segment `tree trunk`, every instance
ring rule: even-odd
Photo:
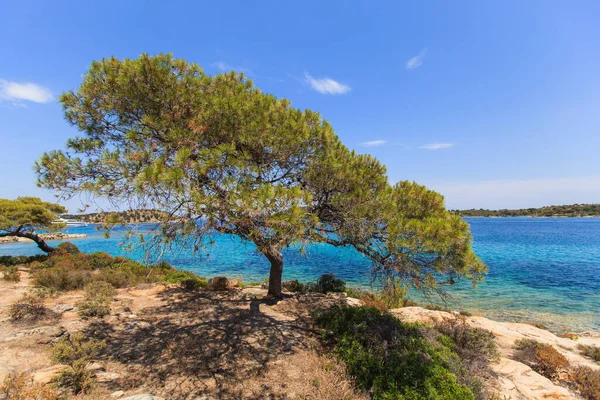
[[[4,234],[0,235],[0,236],[4,237],[11,236],[26,238],[33,240],[41,250],[47,253],[53,252],[56,248],[50,246],[38,235],[32,232],[12,232]]]
[[[282,282],[283,260],[282,254],[277,250],[272,249],[263,253],[270,262],[271,264],[269,279],[268,295],[276,297],[281,297],[282,289]]]

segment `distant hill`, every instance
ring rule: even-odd
[[[65,215],[64,217],[88,223],[106,223],[108,220],[112,222],[137,223],[149,223],[163,221],[167,214],[165,212],[157,210],[127,210],[129,211],[111,212],[106,212],[71,215]]]
[[[515,217],[519,216],[542,217],[575,217],[600,216],[600,204],[572,204],[574,205],[548,206],[537,208],[516,209],[510,210],[506,209],[496,210],[479,209],[459,210],[451,210],[462,217]]]

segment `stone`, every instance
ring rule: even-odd
[[[137,395],[131,396],[121,399],[124,400],[164,400],[160,397],[158,397],[151,394],[141,394]]]
[[[131,314],[126,317],[130,319],[135,319],[139,317],[135,314]]]
[[[362,306],[362,301],[358,299],[349,297],[348,297],[345,299],[348,306],[354,307],[358,307]]]
[[[114,392],[110,395],[111,397],[112,398],[119,398],[123,396],[125,392],[121,390],[119,390]]]
[[[92,362],[86,366],[86,369],[90,371],[102,371],[104,370],[104,366],[101,364],[97,362]]]
[[[49,309],[50,310],[56,313],[61,314],[65,313],[65,312],[73,310],[76,306],[73,304],[59,304],[52,306],[48,307]]]
[[[36,382],[44,385],[50,383],[66,366],[59,364],[36,371],[32,376],[32,379]]]
[[[116,373],[106,372],[98,372],[97,374],[96,372],[96,377],[97,381],[102,383],[111,382],[116,380],[120,378],[120,374]]]

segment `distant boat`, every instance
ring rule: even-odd
[[[68,228],[71,227],[87,227],[87,223],[81,221],[71,220],[63,218],[58,218],[58,219],[52,222],[52,224],[63,224],[67,226]]]

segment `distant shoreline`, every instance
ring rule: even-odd
[[[86,238],[88,234],[67,234],[58,232],[60,233],[46,234],[41,234],[40,236],[44,241],[60,240],[71,239]],[[33,240],[26,238],[10,236],[0,238],[0,244],[12,244],[20,242],[33,242]]]

